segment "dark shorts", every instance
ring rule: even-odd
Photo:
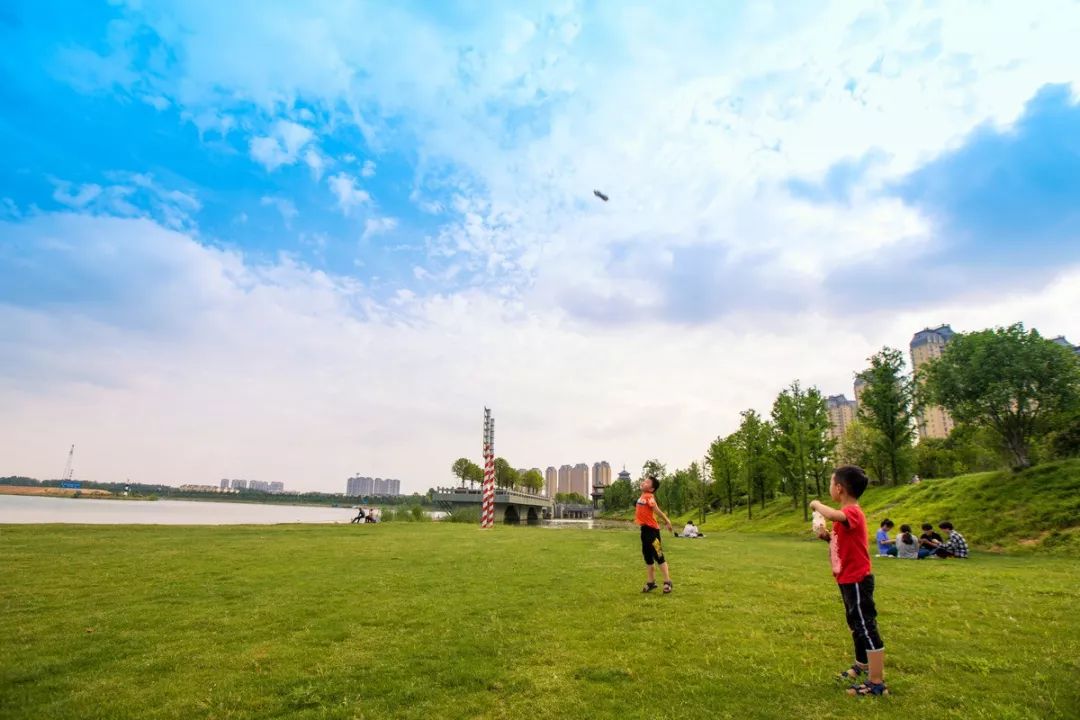
[[[662,564],[666,561],[663,553],[661,541],[661,534],[659,528],[642,525],[640,529],[642,553],[646,565]]]

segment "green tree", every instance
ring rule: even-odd
[[[869,359],[872,366],[860,375],[867,384],[860,395],[859,418],[877,432],[876,440],[885,460],[885,467],[889,474],[889,482],[896,485],[906,473],[910,463],[915,429],[913,419],[914,386],[911,377],[904,372],[905,365],[902,353],[898,350],[887,347]]]
[[[656,459],[649,459],[643,465],[641,479],[653,475],[660,480],[664,480],[667,476],[667,472],[665,464]]]
[[[532,492],[539,492],[544,487],[544,479],[539,470],[534,468],[525,472],[521,479],[521,486],[525,489]]]
[[[748,518],[752,518],[752,508],[755,494],[763,508],[771,477],[770,469],[770,438],[772,430],[769,423],[765,422],[755,410],[749,409],[740,413],[742,420],[737,434],[747,498]]]
[[[887,459],[883,450],[883,444],[877,430],[861,420],[856,420],[848,425],[836,448],[834,457],[836,465],[856,465],[862,467],[873,478],[883,480],[887,470]]]
[[[1011,326],[955,335],[945,348],[941,356],[928,364],[923,372],[925,401],[940,404],[959,422],[988,427],[996,433],[1009,453],[1015,469],[1029,467],[1032,463],[1030,448],[1035,438],[1053,429],[1050,424],[1054,416],[1075,408],[1080,397],[1080,362],[1071,350],[1041,337],[1036,330],[1026,331],[1021,322]]]
[[[484,478],[484,471],[482,467],[474,463],[470,462],[467,479],[470,485],[477,484],[482,485]]]
[[[772,443],[774,460],[785,482],[785,489],[791,497],[793,506],[801,503],[803,507],[804,519],[808,519],[807,476],[809,463],[808,452],[809,418],[810,412],[807,394],[797,380],[779,394],[774,402],[771,415],[772,419],[773,435]]]
[[[814,480],[816,496],[820,497],[827,492],[833,466],[831,461],[838,442],[831,434],[832,427],[825,398],[816,387],[811,387],[807,392],[807,414],[804,418],[807,427],[806,448],[809,475]]]
[[[467,458],[462,457],[456,460],[452,465],[451,469],[454,476],[460,479],[462,486],[467,482],[474,482],[474,475],[471,468],[478,466]]]
[[[714,482],[714,491],[724,504],[728,513],[732,513],[734,505],[734,495],[739,483],[742,473],[740,447],[735,434],[722,438],[718,437],[710,445],[706,458],[709,465]]]
[[[604,495],[604,506],[606,510],[620,510],[626,508],[631,507],[634,501],[634,490],[630,480],[624,478],[615,481],[605,488]]]
[[[520,475],[517,470],[510,465],[503,457],[497,457],[494,462],[495,478],[495,483],[497,487],[510,489],[517,486],[520,481]]]

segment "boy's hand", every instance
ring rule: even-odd
[[[670,521],[665,521],[666,527],[668,531],[673,531],[673,527]]]
[[[820,504],[819,500],[815,499],[809,503],[809,509],[813,511],[817,511]]]
[[[817,537],[822,540],[827,542],[831,540],[831,536],[828,530],[822,530],[817,533]]]

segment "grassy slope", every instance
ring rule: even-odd
[[[15,718],[386,718],[643,718],[647,717],[864,719],[912,717],[991,719],[1076,717],[1080,709],[1080,670],[1079,559],[1044,555],[1013,557],[977,556],[969,562],[877,562],[878,598],[893,697],[871,701],[848,698],[831,683],[831,675],[849,662],[849,637],[822,544],[780,537],[721,534],[702,541],[667,540],[677,591],[671,596],[638,593],[643,576],[636,533],[630,529],[588,531],[405,523],[369,526],[178,527],[0,526],[0,717]]]
[[[936,525],[943,520],[951,520],[973,547],[992,550],[1019,551],[1036,549],[1075,554],[1080,553],[1080,459],[1041,465],[1019,474],[1008,471],[976,474],[947,479],[927,480],[921,484],[887,488],[872,487],[863,496],[861,503],[874,531],[882,518],[889,517],[898,525],[909,522],[915,530],[924,520]],[[755,505],[753,520],[746,520],[745,507],[733,515],[715,514],[709,516],[703,529],[795,534],[809,533],[809,524],[803,521],[801,510],[793,510],[789,498],[767,503],[764,511]]]

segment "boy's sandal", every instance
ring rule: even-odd
[[[653,583],[646,583],[643,587],[641,592],[646,593],[650,592],[656,589],[657,587],[656,583],[652,582]]]
[[[862,676],[866,671],[867,669],[857,664],[853,664],[850,668],[840,672],[835,679],[839,682],[848,682],[856,679]]]
[[[665,581],[663,584],[663,594],[671,594],[673,587],[673,585],[671,581]]]
[[[873,683],[868,681],[856,685],[852,685],[847,691],[849,695],[856,696],[888,696],[888,689],[885,683]]]

